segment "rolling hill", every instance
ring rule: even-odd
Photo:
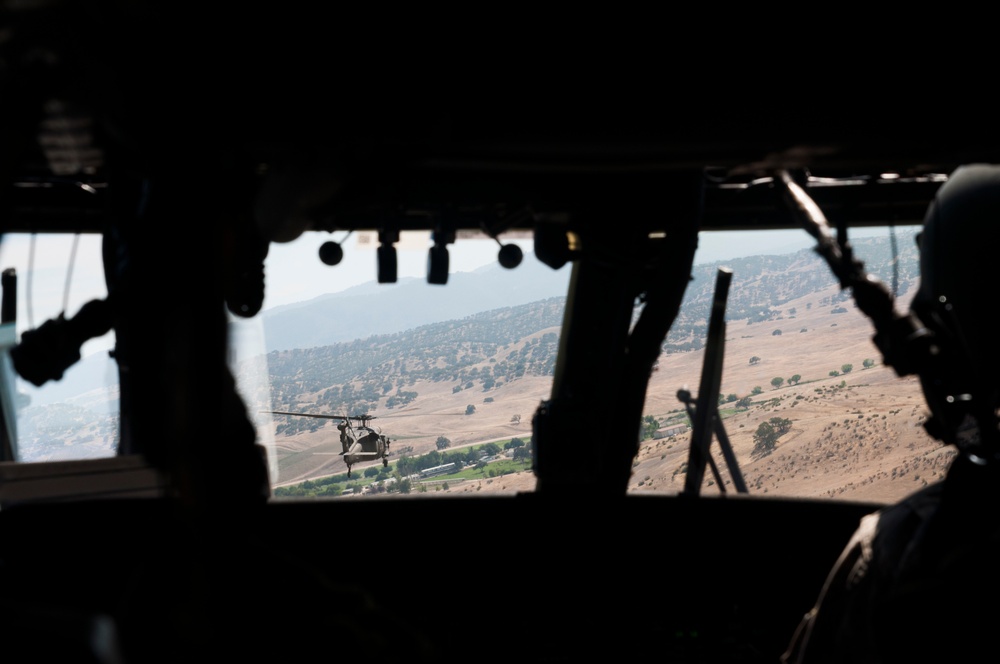
[[[874,330],[814,252],[807,250],[781,256],[761,256],[697,266],[681,313],[664,344],[664,352],[650,383],[645,413],[662,423],[687,419],[676,391],[698,385],[715,273],[722,266],[734,271],[727,309],[726,359],[721,394],[732,399],[750,396],[750,407],[736,411],[722,406],[728,438],[746,483],[753,493],[859,500],[893,500],[940,476],[952,453],[923,432],[924,403],[914,378],[899,379],[881,360],[871,338]],[[554,298],[482,312],[462,318],[325,346],[269,353],[267,360],[272,382],[271,409],[343,413],[355,408],[374,413],[395,442],[394,452],[416,455],[432,450],[438,437],[446,436],[455,446],[511,437],[530,437],[530,417],[551,388],[563,298]],[[276,422],[258,421],[271,437],[280,485],[344,471],[329,442],[332,430],[309,418],[290,418]],[[682,488],[690,433],[644,442],[636,459],[631,490],[676,492]],[[870,272],[897,290],[899,307],[905,307],[917,283],[915,243],[904,237],[896,254],[884,238],[857,243]],[[533,474],[525,473],[449,487],[449,491],[519,491],[533,488]],[[773,417],[791,422],[769,454],[754,453],[754,432]],[[720,491],[716,478],[707,472],[704,492]],[[721,457],[717,457],[727,492],[734,492]]]

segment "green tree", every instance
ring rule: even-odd
[[[793,374],[788,380],[789,383],[795,383],[797,384],[801,379],[801,375],[797,374]]]
[[[451,445],[451,441],[447,437],[443,436],[439,436],[436,441],[436,449],[441,450],[447,449]]]
[[[784,382],[784,378],[780,377],[774,377],[771,381],[771,385],[776,389],[780,387]]]
[[[772,417],[767,421],[760,424],[753,435],[754,446],[751,453],[752,457],[760,457],[768,455],[774,450],[778,438],[789,430],[791,426],[791,420],[779,417]]]
[[[396,462],[396,466],[398,474],[405,476],[419,472],[416,461],[413,457],[402,455]]]
[[[752,402],[750,396],[744,396],[738,400],[735,404],[736,408],[741,409],[745,409],[749,408]]]
[[[761,359],[759,356],[752,356],[749,360],[749,364],[753,365],[759,363]]]
[[[513,457],[514,461],[526,462],[531,459],[531,450],[526,446],[524,447],[520,447],[514,450]]]
[[[642,418],[641,431],[641,440],[646,440],[652,438],[655,433],[659,428],[660,425],[658,420],[651,415],[647,415]]]
[[[840,375],[840,372],[836,370],[832,370],[829,372],[829,376],[835,377]]]
[[[755,386],[751,391],[751,395],[758,395],[762,393],[764,389],[760,386]]]
[[[504,449],[517,449],[524,446],[525,442],[519,437],[515,437],[504,444]]]
[[[467,415],[471,415],[475,413],[476,409],[475,405],[471,404],[468,404],[465,413]]]
[[[495,456],[500,454],[501,450],[500,446],[496,443],[490,443],[483,445],[479,450],[480,452],[484,453],[488,456]]]
[[[872,359],[867,359],[863,360],[863,368],[867,369],[872,367],[875,363],[876,362]]]
[[[842,364],[841,369],[842,373],[846,374],[851,372],[853,368],[853,364]]]

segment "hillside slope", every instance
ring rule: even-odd
[[[871,340],[874,330],[866,317],[827,275],[827,284],[768,308],[769,316],[728,320],[721,395],[751,396],[750,408],[733,413],[723,405],[725,431],[749,490],[756,494],[891,502],[941,476],[953,451],[927,436],[922,427],[925,410],[918,383],[911,376],[902,380],[880,362],[881,356]],[[454,446],[516,436],[530,438],[530,418],[540,402],[549,397],[552,375],[533,375],[509,381],[487,391],[476,385],[456,391],[456,381],[415,380],[405,388],[420,395],[404,408],[379,410],[382,426],[396,440],[394,451],[415,455],[431,451],[438,436],[447,436]],[[695,343],[696,349],[664,353],[650,381],[645,413],[663,423],[685,415],[676,393],[684,387],[696,394],[705,351]],[[636,459],[630,491],[682,491],[690,437],[689,432],[669,438],[643,441]],[[281,483],[341,472],[327,442],[333,427],[277,438],[278,455],[282,460]],[[508,492],[532,490],[535,476],[528,472],[449,485],[448,492]],[[776,417],[790,420],[790,427],[769,455],[754,455],[754,435],[761,423]],[[728,492],[734,491],[716,438],[712,448]],[[507,352],[524,348],[540,336],[559,332],[555,327],[509,344]],[[802,255],[798,262],[804,281],[818,268]],[[899,309],[906,307],[916,284],[911,278],[898,300]],[[704,493],[720,491],[711,472],[706,471]],[[751,277],[758,282],[765,280],[766,270]],[[471,368],[491,366],[489,357]],[[464,415],[469,404],[477,408],[473,415]],[[783,264],[782,274],[794,274],[794,270]]]

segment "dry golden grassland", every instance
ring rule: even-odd
[[[761,388],[748,409],[725,415],[724,427],[749,493],[757,495],[892,502],[942,477],[954,451],[928,436],[922,426],[927,411],[916,377],[901,378],[881,363],[881,355],[872,341],[874,331],[868,318],[850,305],[848,313],[832,314],[830,308],[810,305],[839,291],[835,284],[829,290],[788,303],[798,315],[748,326],[744,320],[728,322],[721,395],[747,396],[756,386]],[[485,403],[486,394],[474,389],[453,393],[450,383],[418,383],[412,387],[421,396],[403,411],[383,410],[376,422],[391,437],[393,454],[419,455],[435,449],[438,436],[448,437],[452,449],[464,445],[519,436],[527,442],[531,435],[531,418],[540,401],[550,397],[551,377],[528,377],[489,391],[494,401]],[[280,467],[279,485],[345,472],[333,424],[315,432],[276,440],[273,448]],[[677,493],[683,489],[691,431],[669,438],[644,440],[635,461],[629,491]],[[677,390],[687,388],[697,398],[703,351],[664,355],[649,382],[645,413],[663,421],[682,412]],[[532,491],[536,482],[532,471],[516,474],[434,486],[436,492],[487,494]],[[770,454],[755,457],[753,435],[759,425],[776,416],[792,423]],[[726,493],[736,493],[716,436],[712,439],[712,455],[722,475]],[[711,471],[706,468],[703,495],[719,494],[720,488]],[[464,415],[468,404],[476,405],[476,413]],[[784,380],[778,388],[771,384],[776,376]],[[864,368],[865,360],[874,360],[874,367]],[[797,374],[802,378],[793,384],[788,380]],[[847,363],[853,367],[848,373],[841,371]]]

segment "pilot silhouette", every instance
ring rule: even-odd
[[[1000,586],[1000,437],[997,410],[1000,405],[1000,347],[995,338],[993,305],[999,284],[992,269],[1000,241],[1000,165],[970,164],[956,169],[938,191],[927,212],[919,239],[921,283],[909,311],[922,326],[906,341],[927,349],[916,369],[931,416],[925,425],[929,434],[958,450],[944,479],[863,518],[826,579],[815,605],[805,614],[780,660],[786,664],[809,664],[815,662],[894,662],[995,661],[1000,653],[994,633],[1000,614],[995,602]]]

